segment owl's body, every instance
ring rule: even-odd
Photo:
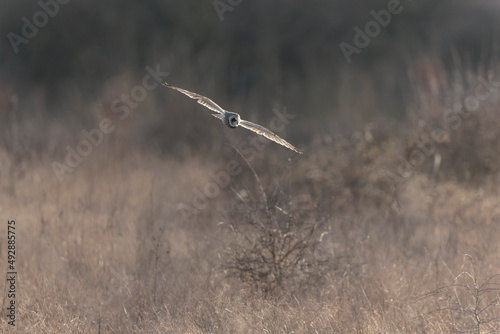
[[[215,117],[221,119],[223,124],[230,128],[235,128],[239,126],[241,121],[241,118],[239,114],[231,112],[227,112],[223,115],[219,114],[213,114],[211,115]]]
[[[178,91],[197,101],[200,104],[215,112],[212,116],[220,119],[223,124],[231,128],[235,128],[241,126],[257,133],[300,154],[304,153],[298,149],[266,128],[254,123],[241,119],[240,115],[223,109],[213,101],[206,97],[174,86],[172,86],[165,82],[163,85],[167,87]]]

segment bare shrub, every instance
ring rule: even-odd
[[[257,185],[260,199],[255,198],[248,189],[240,191],[231,188],[239,202],[227,211],[228,223],[232,237],[226,249],[224,262],[222,268],[227,276],[236,278],[267,296],[280,296],[285,292],[304,285],[316,286],[321,283],[323,273],[330,263],[329,259],[321,259],[315,254],[322,239],[321,232],[323,224],[299,215],[293,212],[292,203],[292,196],[290,192],[288,200],[280,200],[282,192],[278,184],[272,194],[268,197],[257,174],[250,163],[238,152],[245,161],[252,173]],[[284,208],[282,204],[287,204],[289,208]],[[289,162],[291,172],[291,158]]]
[[[424,296],[424,298],[432,298],[436,306],[427,314],[439,314],[440,317],[448,318],[456,331],[462,333],[497,333],[500,329],[499,323],[500,319],[498,309],[500,302],[500,274],[494,275],[483,281],[479,276],[476,264],[472,256],[465,254],[464,269],[459,275],[454,278],[454,283],[437,289]]]

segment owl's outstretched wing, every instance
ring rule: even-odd
[[[218,105],[210,99],[201,95],[191,92],[181,88],[176,87],[171,85],[166,82],[163,83],[164,86],[178,91],[193,99],[197,100],[198,103],[213,111],[214,111],[220,114],[225,114],[225,110],[223,109]]]
[[[271,131],[259,125],[245,120],[241,120],[239,124],[241,126],[245,128],[255,132],[271,140],[292,150],[300,154],[304,153]]]

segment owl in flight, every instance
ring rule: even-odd
[[[227,111],[222,108],[210,99],[201,95],[176,87],[164,82],[164,86],[178,91],[197,101],[198,103],[215,112],[212,116],[222,120],[223,124],[231,128],[236,128],[238,125],[257,133],[302,155],[303,152],[298,149],[271,131],[257,124],[241,119],[239,114]]]

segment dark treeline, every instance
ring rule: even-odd
[[[142,81],[148,67],[159,67],[170,74],[168,81],[218,99],[228,107],[238,106],[256,112],[269,113],[274,106],[287,105],[311,122],[333,116],[352,121],[365,121],[381,115],[400,118],[405,116],[404,107],[414,99],[407,69],[432,68],[438,64],[440,70],[451,71],[465,64],[474,71],[486,71],[499,55],[495,50],[500,23],[497,18],[498,7],[494,2],[442,1],[311,1],[233,1],[233,6],[224,0],[190,1],[70,1],[43,0],[35,1],[4,2],[0,3],[0,33],[3,37],[0,46],[0,112],[4,113],[11,108],[11,96],[18,96],[20,109],[27,115],[33,114],[44,119],[56,118],[60,121],[90,124],[95,121],[92,111],[97,102],[105,112],[113,101]],[[141,107],[155,123],[162,116],[153,115],[167,100],[168,95],[155,91]],[[372,31],[367,36],[365,30],[370,21],[377,22]],[[36,32],[24,25],[37,23]],[[388,17],[383,14],[389,12],[392,6],[395,12]],[[183,128],[171,127],[172,133]],[[356,36],[361,30],[365,36]]]

